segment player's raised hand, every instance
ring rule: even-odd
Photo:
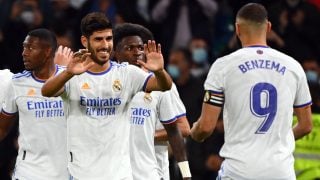
[[[67,66],[70,61],[72,58],[73,53],[70,48],[61,46],[59,46],[59,47],[55,54],[54,60],[55,64],[61,65],[63,66]]]
[[[163,56],[161,52],[161,45],[156,43],[154,40],[149,40],[147,44],[144,44],[144,50],[146,57],[146,62],[139,60],[136,62],[141,66],[142,66],[148,70],[154,72],[159,71],[164,69],[164,61]]]
[[[67,66],[67,72],[71,74],[77,75],[81,74],[86,71],[90,68],[95,64],[89,57],[92,54],[90,53],[89,53],[87,49],[80,49],[80,50],[72,55],[72,57]]]

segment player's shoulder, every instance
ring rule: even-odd
[[[280,61],[288,68],[292,69],[292,71],[300,71],[304,73],[303,69],[301,65],[297,60],[290,56],[282,52],[275,49],[270,48],[271,56],[271,58],[276,59],[282,60]]]
[[[32,72],[30,71],[25,70],[19,73],[17,73],[12,76],[12,80],[15,81],[19,81],[24,80],[31,77],[32,76]]]
[[[0,70],[0,76],[3,77],[10,77],[14,74],[8,69],[2,69],[4,70]]]
[[[214,61],[213,65],[218,66],[222,66],[219,68],[225,67],[231,63],[233,63],[236,59],[240,59],[237,57],[242,57],[246,54],[245,53],[243,49],[239,49],[235,51],[226,55],[219,57]]]
[[[135,66],[133,65],[131,65],[127,62],[123,62],[119,63],[115,61],[110,61],[111,69],[115,71],[127,71],[129,69],[135,68],[139,69]]]
[[[176,92],[177,90],[176,84],[173,82],[172,81],[172,85],[170,91]]]
[[[119,63],[115,61],[110,61],[110,64],[113,69],[119,69],[126,68],[130,65],[128,64],[130,63],[126,62]]]

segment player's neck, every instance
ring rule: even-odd
[[[242,37],[241,41],[242,47],[255,46],[267,46],[266,38],[264,37],[252,37],[248,36],[246,37]]]
[[[91,67],[88,71],[95,73],[98,73],[106,71],[108,68],[109,70],[110,64],[110,59],[109,61],[101,65],[96,63]]]
[[[242,47],[246,47],[255,46],[269,46],[265,43],[249,43],[247,44],[242,44]]]
[[[35,77],[39,79],[46,80],[48,79],[56,73],[56,66],[54,64],[50,64],[50,66],[47,66],[42,68],[38,70],[33,70],[32,72]]]

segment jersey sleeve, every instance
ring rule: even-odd
[[[173,82],[172,87],[170,91],[172,102],[173,107],[177,118],[181,117],[186,115],[186,109],[181,99],[180,98],[179,94],[176,87],[174,83]]]
[[[158,109],[158,115],[159,119],[162,124],[168,124],[172,123],[176,121],[176,115],[173,109],[174,107],[172,103],[171,95],[170,91],[164,91],[166,92],[162,92],[160,101],[159,102]]]
[[[10,81],[8,81],[7,85],[4,90],[5,94],[2,110],[5,114],[13,114],[17,112],[18,110],[15,100],[16,96],[14,87],[13,82],[11,79]]]
[[[127,66],[128,74],[129,79],[130,77],[131,87],[132,89],[135,93],[141,91],[145,91],[146,86],[148,81],[153,74],[152,73],[148,73],[137,67],[133,65],[129,65]]]
[[[12,78],[12,74],[9,70],[5,69],[7,70],[0,70],[0,77],[1,81],[0,86],[1,91],[0,92],[0,108],[2,109],[4,101],[5,95],[6,97],[6,91],[5,93],[7,86],[8,88],[9,80],[10,82]]]
[[[301,71],[302,71],[301,75],[302,74],[297,86],[297,89],[295,98],[294,103],[294,108],[297,108],[306,106],[312,104],[311,96],[310,93],[306,77],[306,76],[302,69]]]
[[[211,67],[204,85],[205,93],[203,102],[209,104],[221,107],[224,103],[224,80],[222,72],[223,67],[222,66],[217,60]]]
[[[64,84],[64,90],[60,96],[63,99],[67,99],[68,95],[69,97],[70,91],[70,83],[72,80],[73,79],[79,75],[75,75]],[[66,70],[66,66],[63,66],[57,65],[58,69],[57,73],[54,75],[56,76]]]

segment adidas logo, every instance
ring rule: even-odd
[[[88,83],[84,83],[81,87],[81,89],[90,89],[90,87]]]
[[[26,94],[29,96],[34,96],[36,93],[35,89],[29,89],[28,93]]]

